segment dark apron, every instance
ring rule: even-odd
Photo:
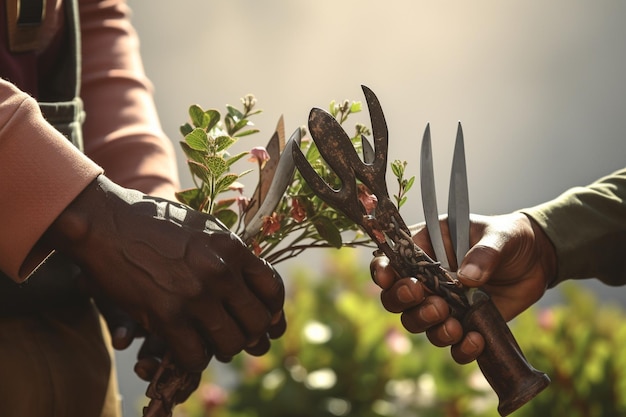
[[[79,97],[80,89],[80,38],[77,0],[65,0],[66,20],[63,43],[65,47],[61,48],[62,55],[50,71],[46,72],[44,81],[40,82],[39,105],[44,118],[81,150],[83,149],[82,132],[82,124],[84,117],[82,102]],[[18,284],[0,271],[0,316],[29,313],[56,307],[87,302],[87,297],[83,295],[78,287],[79,268],[60,255],[55,253],[24,283]],[[41,22],[44,0],[35,0],[29,1],[21,0],[20,11],[16,24],[12,29],[18,32],[22,30],[26,36]]]

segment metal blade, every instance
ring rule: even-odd
[[[259,181],[255,190],[251,198],[251,204],[244,216],[244,223],[249,224],[251,220],[255,215],[265,200],[275,175],[280,157],[285,147],[284,117],[281,115],[277,124],[276,129],[266,146],[266,149],[270,157],[263,168],[259,171]]]
[[[285,149],[277,160],[276,170],[273,174],[273,178],[266,195],[260,206],[253,216],[246,220],[245,227],[241,237],[244,242],[258,233],[263,224],[264,217],[272,214],[292,181],[296,168],[291,147],[292,143],[296,146],[300,147],[301,137],[301,131],[299,127],[292,135],[285,146]]]
[[[367,138],[366,137],[362,135],[361,137],[362,145],[363,159],[364,163],[369,164],[373,163],[375,159],[375,153],[374,149]]]
[[[463,133],[461,124],[459,121],[457,132],[450,181],[448,204],[448,221],[457,261],[457,267],[458,267],[469,249],[469,231],[470,225],[469,216],[470,212],[469,205],[469,198],[466,168]]]
[[[435,186],[430,128],[428,123],[423,136],[421,147],[420,162],[420,174],[422,202],[426,225],[428,229],[432,246],[436,257],[444,269],[449,269],[449,264],[446,253],[439,221]]]

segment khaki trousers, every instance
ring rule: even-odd
[[[46,311],[12,316],[0,317],[0,416],[7,417],[121,417],[121,405],[115,370],[113,351],[107,329],[96,308],[90,300],[75,305],[50,309]]]

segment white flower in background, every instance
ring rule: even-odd
[[[320,390],[329,389],[335,385],[337,381],[337,377],[335,373],[332,369],[328,368],[325,368],[309,373],[305,379],[305,385],[310,389],[316,389]]]
[[[482,393],[482,395],[473,396],[471,400],[471,408],[479,413],[485,412],[497,407],[499,401],[497,396],[480,370],[477,369],[470,374],[467,381],[469,387]]]
[[[275,369],[268,373],[264,376],[261,383],[263,387],[268,390],[272,391],[278,388],[282,384],[285,379],[285,375],[281,369]]]
[[[338,398],[328,398],[326,406],[327,410],[332,414],[336,416],[342,416],[347,414],[351,411],[351,406],[350,402],[344,399]]]
[[[316,344],[322,344],[327,342],[331,339],[332,335],[332,331],[330,327],[318,321],[312,320],[307,323],[304,327],[303,332],[305,338],[309,343]]]
[[[437,391],[435,379],[432,374],[427,373],[423,373],[417,380],[417,384],[416,403],[421,406],[429,407],[435,404]]]

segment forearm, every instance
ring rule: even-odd
[[[35,244],[54,220],[67,206],[102,170],[78,151],[66,139],[44,120],[34,99],[0,78],[0,231],[0,269],[17,281],[22,281],[50,252]]]
[[[554,245],[558,259],[558,270],[557,275],[551,286],[568,279],[597,278],[610,285],[626,285],[626,168],[601,179],[586,187],[577,187],[569,190],[554,200],[522,211],[536,221],[548,236]]]

